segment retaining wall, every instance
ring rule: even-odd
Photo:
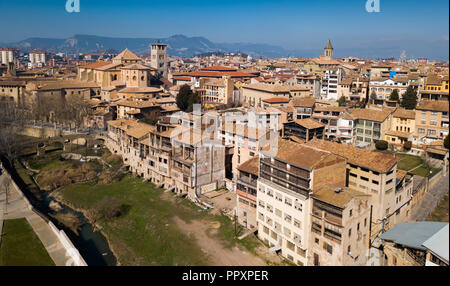
[[[3,169],[5,173],[11,180],[12,185],[18,192],[21,198],[25,203],[28,209],[38,216],[48,224],[50,228],[64,247],[66,251],[66,257],[68,257],[67,261],[66,266],[88,266],[79,252],[67,236],[63,230],[59,230],[52,222],[37,210],[36,210],[25,196],[21,190],[14,181],[7,170]]]

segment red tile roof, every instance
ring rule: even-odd
[[[264,102],[273,104],[280,103],[289,103],[290,99],[286,98],[271,98],[262,100]]]
[[[98,61],[93,63],[92,63],[82,66],[79,67],[81,68],[90,69],[94,69],[98,68],[111,64],[111,62],[107,61]]]

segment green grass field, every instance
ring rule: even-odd
[[[432,172],[431,174],[433,174],[440,170],[433,168],[426,165],[421,157],[413,155],[405,154],[395,154],[399,157],[398,164],[398,169],[404,170],[406,171],[410,171],[412,174],[420,176],[425,177],[430,175],[430,171]]]
[[[432,168],[428,166],[423,165],[418,168],[410,172],[415,175],[417,175],[423,177],[430,176],[439,171],[439,169]],[[430,172],[431,170],[431,174]]]
[[[396,154],[399,158],[398,163],[398,167],[399,169],[408,171],[422,164],[423,162],[422,158],[421,157],[407,154]]]
[[[22,219],[8,220],[4,221],[1,246],[0,247],[0,266],[53,266],[55,265],[45,248],[29,224],[23,217]]]
[[[217,234],[218,239],[221,239],[226,247],[230,247],[239,242],[250,251],[254,253],[254,249],[259,243],[255,238],[250,236],[242,241],[235,240],[233,222],[225,216],[219,215],[213,215],[199,208],[186,199],[178,198],[170,194],[163,194],[162,190],[156,188],[153,184],[144,182],[140,179],[131,176],[127,176],[118,182],[110,185],[98,185],[94,183],[68,186],[61,191],[63,198],[78,208],[87,209],[94,208],[104,197],[113,197],[119,199],[122,204],[127,206],[129,210],[126,214],[108,221],[101,220],[99,224],[103,227],[102,231],[108,238],[122,265],[207,265],[208,262],[193,238],[188,237],[182,234],[171,219],[176,216],[188,222],[193,219],[203,219],[220,222],[220,227]],[[170,196],[170,199],[162,198],[163,195]]]

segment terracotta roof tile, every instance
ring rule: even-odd
[[[415,109],[420,110],[440,111],[442,112],[449,112],[449,102],[445,100],[425,100],[423,101],[418,103],[417,108]]]
[[[259,156],[256,156],[248,160],[236,168],[239,170],[248,173],[258,176],[259,170]]]
[[[398,161],[397,157],[387,154],[377,152],[373,152],[365,149],[360,149],[348,144],[341,144],[334,142],[324,140],[314,139],[305,143],[306,145],[318,148],[319,149],[325,150],[344,157],[349,163],[360,166],[380,172],[384,173],[390,170]]]
[[[313,194],[313,198],[321,201],[338,207],[344,209],[349,202],[355,198],[368,198],[371,196],[359,191],[344,187],[325,186],[320,189]],[[340,192],[334,191],[339,187]]]
[[[306,118],[304,119],[294,120],[294,122],[301,126],[306,128],[307,129],[314,129],[319,128],[327,126],[326,125],[322,123],[311,118]]]

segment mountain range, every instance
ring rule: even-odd
[[[36,49],[40,49],[53,52],[84,53],[91,53],[109,50],[121,51],[127,47],[134,52],[140,54],[150,54],[149,44],[159,41],[168,45],[168,53],[173,56],[190,57],[200,54],[210,52],[236,52],[240,51],[255,57],[259,56],[270,57],[281,57],[289,54],[281,47],[265,44],[241,43],[214,43],[203,37],[189,37],[182,35],[176,35],[166,38],[122,38],[104,37],[92,35],[76,35],[66,39],[37,38],[29,38],[18,42],[5,44],[0,44],[1,46],[14,47],[26,52]]]
[[[322,46],[312,49],[301,49],[289,50],[279,46],[267,44],[247,43],[215,43],[204,37],[189,37],[182,35],[175,35],[165,38],[128,38],[106,37],[91,35],[76,35],[65,39],[39,38],[30,38],[14,43],[0,43],[0,47],[14,47],[26,52],[36,49],[40,49],[55,52],[78,53],[93,53],[108,50],[119,52],[127,47],[137,54],[150,54],[149,44],[159,41],[168,45],[168,55],[183,57],[189,57],[210,52],[242,52],[255,58],[260,56],[269,58],[293,56],[298,57],[316,57],[323,53]],[[375,38],[372,42],[368,42],[363,45],[356,45],[352,47],[342,47],[335,45],[335,57],[353,56],[364,58],[398,58],[406,46],[407,58],[428,57],[432,59],[448,61],[448,39],[426,43],[422,41],[384,41]],[[423,54],[425,44],[428,48],[427,54]]]

